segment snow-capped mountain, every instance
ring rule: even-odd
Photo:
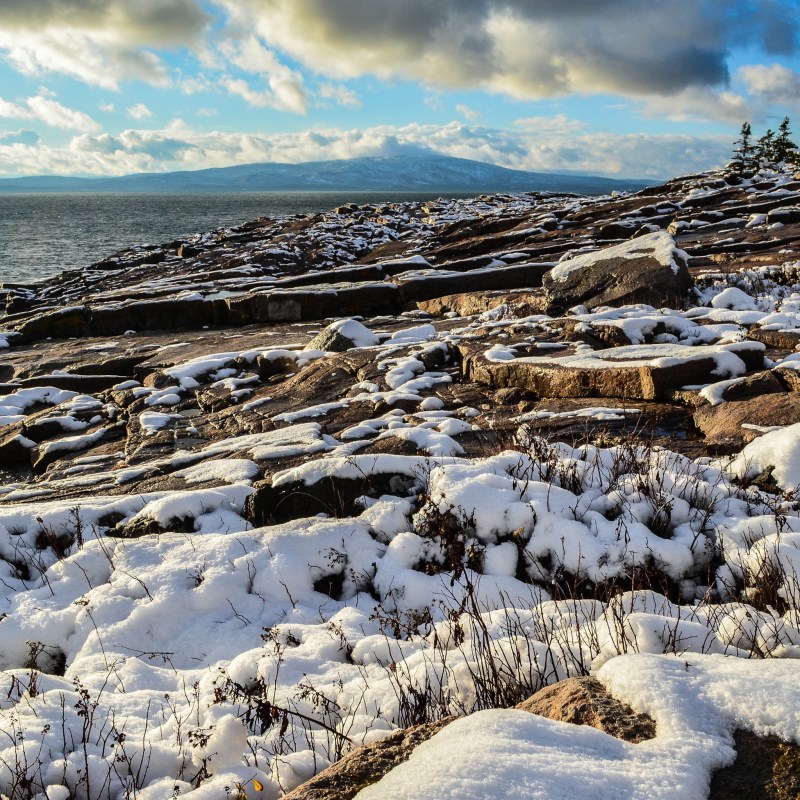
[[[403,155],[309,162],[299,164],[259,163],[192,171],[136,174],[109,178],[85,178],[42,176],[0,180],[0,191],[129,191],[133,192],[188,191],[426,191],[473,192],[508,191],[548,191],[598,194],[642,188],[646,182],[633,180],[617,180],[594,176],[519,171],[481,162],[432,154]]]

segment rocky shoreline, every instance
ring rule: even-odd
[[[146,800],[168,790],[200,799],[237,784],[243,797],[340,797],[342,793],[302,794],[302,784],[343,753],[408,725],[519,702],[544,685],[591,672],[620,700],[636,706],[612,667],[634,651],[667,657],[800,656],[798,616],[800,432],[800,176],[777,168],[746,178],[724,172],[684,177],[630,196],[591,198],[563,195],[505,195],[463,200],[343,207],[315,216],[267,219],[158,246],[138,246],[38,285],[0,287],[7,314],[0,319],[0,653],[2,708],[32,740],[46,743],[61,771],[37,770],[30,786],[68,785],[74,797],[95,796],[78,764],[88,747],[57,747],[41,733],[32,679],[73,701],[86,686],[107,716],[137,703],[195,685],[172,711],[160,711],[179,732],[150,739],[151,717],[131,710],[131,726],[157,757],[146,777],[129,763],[106,783]],[[421,663],[435,663],[443,630],[472,595],[480,614],[530,606],[595,604],[564,624],[561,660],[529,671],[509,702],[486,705],[439,689],[437,712],[405,715],[402,702]],[[514,638],[491,623],[482,655],[457,656],[469,665],[496,658],[494,637]],[[736,755],[721,732],[703,781]],[[89,749],[99,765],[121,755],[108,741]],[[673,636],[644,635],[656,616]],[[615,597],[627,598],[628,610],[608,620]],[[769,730],[791,741],[794,721]],[[731,729],[766,730],[741,718]],[[255,686],[273,687],[255,706]],[[546,641],[530,629],[526,648]],[[640,643],[625,632],[641,622]]]

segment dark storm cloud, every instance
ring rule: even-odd
[[[43,32],[48,30],[73,29],[92,31],[105,31],[118,40],[130,40],[150,47],[190,41],[204,28],[207,18],[194,0],[3,0],[0,4],[0,29],[7,31]]]
[[[319,71],[347,76],[370,73],[418,79],[434,85],[488,88],[531,97],[570,92],[612,91],[638,95],[675,94],[692,87],[725,85],[729,78],[727,59],[732,46],[753,44],[775,52],[793,52],[797,44],[798,14],[794,0],[731,3],[726,0],[530,0],[441,0],[437,2],[377,0],[225,0],[226,8],[240,19],[248,14],[265,40]]]

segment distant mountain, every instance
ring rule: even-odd
[[[293,191],[470,192],[475,193],[537,191],[570,192],[581,194],[605,194],[614,191],[635,191],[649,184],[644,181],[611,179],[593,176],[518,171],[476,161],[432,154],[408,155],[308,162],[298,164],[264,163],[190,171],[136,174],[107,178],[82,178],[47,176],[0,179],[0,192],[252,192]]]

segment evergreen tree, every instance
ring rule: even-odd
[[[752,133],[750,123],[746,120],[742,125],[739,138],[735,143],[735,147],[733,158],[733,169],[737,172],[741,174],[751,167],[753,154],[754,149],[751,140]]]
[[[757,166],[772,164],[779,160],[776,158],[775,133],[772,129],[768,129],[764,135],[759,138],[755,151],[755,161]]]
[[[791,140],[790,121],[787,115],[783,120],[779,127],[777,137],[774,143],[774,154],[776,162],[792,161],[796,160],[797,152],[797,145]]]

